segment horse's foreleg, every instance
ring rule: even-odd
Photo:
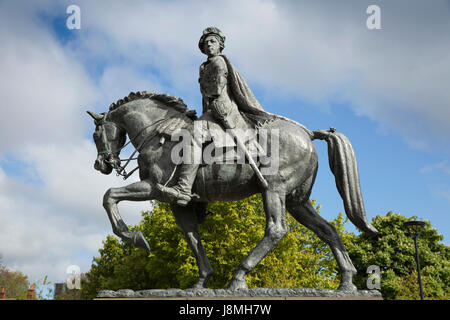
[[[356,270],[334,226],[319,215],[317,213],[309,200],[300,203],[294,199],[290,199],[287,203],[288,210],[297,221],[312,231],[323,241],[329,245],[336,260],[341,274],[341,282],[338,290],[356,290],[356,288],[352,282],[353,275],[356,274]]]
[[[186,207],[182,207],[174,204],[171,207],[177,223],[183,231],[186,240],[196,259],[199,271],[199,278],[192,288],[204,288],[214,271],[210,264],[206,254],[206,252],[201,242],[198,226],[198,219],[197,214],[194,210],[193,204]]]
[[[253,270],[256,265],[268,254],[285,235],[287,231],[285,216],[285,199],[284,195],[278,192],[266,190],[263,194],[264,209],[266,214],[266,225],[265,234],[262,240],[257,245],[240,264],[237,270],[234,274],[227,288],[232,290],[241,289],[248,289],[245,278],[248,273]]]
[[[152,185],[146,181],[140,181],[124,187],[109,189],[105,194],[103,200],[103,205],[107,213],[111,223],[114,234],[115,234],[123,240],[145,250],[149,251],[150,248],[141,231],[131,233],[121,217],[117,205],[121,201],[125,200],[132,201],[146,201],[152,199]]]

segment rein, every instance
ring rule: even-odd
[[[134,151],[129,158],[125,159],[121,159],[118,157],[120,162],[127,162],[123,166],[119,166],[115,163],[111,163],[108,159],[110,155],[119,155],[122,149],[124,149],[131,142],[149,128],[153,126],[161,123],[164,121],[171,119],[171,118],[166,119],[161,119],[145,127],[141,130],[132,138],[120,148],[114,152],[110,150],[105,150],[100,153],[105,154],[105,161],[113,167],[116,171],[116,176],[122,176],[124,181],[130,176],[140,167],[138,166],[128,173],[125,170],[125,169],[131,160],[136,160],[137,158],[133,158],[134,155],[141,150],[144,145],[152,140],[157,134],[157,132],[153,132],[148,136],[136,147]],[[103,126],[102,135],[105,143],[107,141],[106,136],[105,129]],[[113,122],[107,122],[112,124],[118,128],[123,129]],[[105,122],[106,121],[102,121],[99,125],[104,126]],[[106,146],[110,146],[106,143],[105,144]]]

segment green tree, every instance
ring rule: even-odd
[[[0,266],[0,289],[5,288],[6,297],[8,298],[25,299],[27,295],[28,285],[28,281],[27,277],[19,271],[12,271],[7,268],[3,266]]]
[[[351,236],[351,245],[347,247],[350,256],[358,271],[354,281],[359,289],[366,289],[366,282],[368,275],[366,271],[368,266],[373,265],[379,266],[381,270],[381,291],[385,299],[419,299],[419,292],[416,268],[414,242],[406,233],[402,223],[417,217],[408,218],[397,213],[388,212],[386,216],[376,216],[371,222],[379,231],[379,235],[375,237],[369,237],[364,234]],[[450,247],[440,243],[444,238],[431,225],[427,220],[424,230],[419,239],[418,244],[424,294],[424,299],[450,299]]]
[[[143,213],[143,219],[139,225],[130,227],[133,231],[142,230],[151,247],[151,253],[147,254],[142,250],[134,248],[112,236],[108,236],[99,252],[99,256],[94,258],[91,270],[86,274],[88,281],[82,285],[82,297],[87,298],[95,297],[98,291],[104,289],[117,290],[123,288],[138,290],[153,288],[187,288],[193,285],[198,275],[198,271],[195,260],[183,236],[181,229],[177,226],[168,204],[156,202],[152,210]],[[307,287],[336,289],[339,284],[338,269],[330,248],[313,233],[295,221],[291,216],[287,215],[288,234],[275,248],[247,277],[248,287]],[[265,216],[260,195],[256,195],[244,200],[231,202],[217,202],[209,204],[208,209],[210,213],[200,228],[203,244],[215,272],[207,285],[211,288],[224,288],[231,278],[240,261],[250,252],[263,236],[265,227]],[[345,231],[343,214],[339,214],[332,222],[338,231],[346,245],[350,244],[351,235]],[[317,206],[317,215],[321,207]]]

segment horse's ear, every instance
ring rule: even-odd
[[[98,121],[103,119],[104,115],[95,113],[90,111],[87,111],[87,112],[94,120]]]

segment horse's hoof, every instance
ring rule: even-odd
[[[138,248],[144,249],[145,251],[150,252],[150,247],[142,232],[140,231],[133,233],[133,245]]]
[[[353,292],[357,291],[357,287],[352,283],[341,283],[338,288],[337,290],[342,291],[349,292]]]
[[[189,288],[191,289],[202,289],[206,288],[206,283],[203,281],[199,281],[201,280],[197,281],[194,285]]]
[[[248,290],[248,286],[245,280],[238,280],[235,279],[231,280],[227,287],[227,290]]]
[[[206,286],[210,278],[213,274],[213,270],[212,269],[207,272],[203,273],[202,272],[203,276],[200,276],[197,281],[191,288],[192,289],[202,289],[206,288]]]

